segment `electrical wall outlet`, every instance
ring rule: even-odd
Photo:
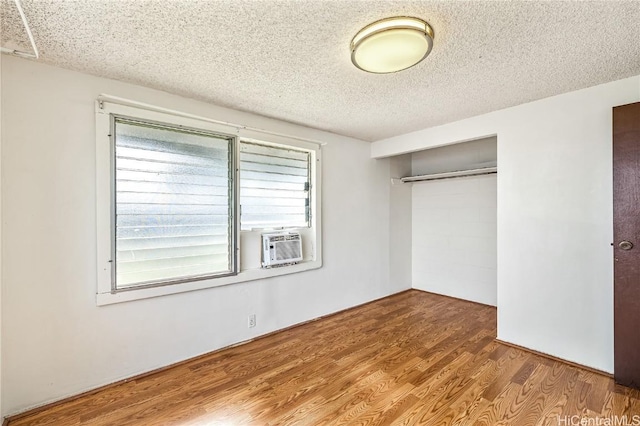
[[[256,314],[250,314],[248,318],[248,327],[251,328],[255,327],[256,325]]]

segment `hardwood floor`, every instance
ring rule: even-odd
[[[99,391],[31,415],[13,419],[9,425],[322,425],[538,425],[571,426],[573,420],[602,421],[625,415],[631,425],[635,414],[640,421],[640,391],[617,386],[609,377],[495,342],[496,312],[494,308],[412,290],[242,345],[213,353],[148,376]]]

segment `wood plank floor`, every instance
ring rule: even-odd
[[[569,416],[596,420],[626,415],[629,422],[640,413],[640,392],[615,385],[610,378],[495,342],[496,312],[494,308],[412,290],[239,346],[214,353],[140,379],[121,384],[10,422],[10,426],[27,425],[333,425],[571,425]]]

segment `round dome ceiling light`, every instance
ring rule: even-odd
[[[393,17],[374,22],[360,30],[351,41],[351,58],[354,65],[362,70],[373,73],[392,73],[409,68],[417,64],[427,57],[432,48],[434,35],[433,30],[427,22],[417,18],[409,17]]]

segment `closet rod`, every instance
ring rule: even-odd
[[[412,182],[423,181],[456,178],[470,176],[482,175],[489,174],[493,174],[497,173],[497,167],[489,167],[485,168],[466,170],[432,174],[404,177],[400,179],[404,183],[410,183]]]

